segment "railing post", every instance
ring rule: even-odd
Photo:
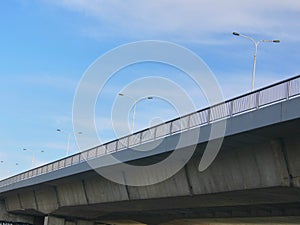
[[[157,135],[157,127],[158,127],[157,125],[154,129],[154,141],[156,139]]]
[[[210,122],[211,108],[210,106],[208,109],[207,118],[208,116],[207,121],[208,125]]]
[[[142,136],[143,132],[140,132],[139,140],[139,144],[143,143],[143,134]]]
[[[286,99],[288,100],[290,96],[290,81],[287,81],[287,82],[286,86],[287,84],[286,91]]]
[[[234,103],[233,105],[234,101],[233,99],[231,102],[230,100],[230,109],[229,116],[232,117],[233,115],[233,109]]]
[[[119,151],[118,150],[118,145],[119,139],[116,140],[115,152]]]
[[[256,109],[259,109],[259,103],[260,105],[259,99],[260,95],[260,91],[259,91],[257,92],[256,93]]]
[[[105,154],[107,154],[107,144],[103,145],[105,146]]]

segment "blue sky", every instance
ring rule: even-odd
[[[120,45],[135,41],[146,40],[157,40],[170,41],[188,48],[201,57],[214,73],[220,84],[226,99],[250,91],[253,54],[254,47],[250,41],[231,35],[234,30],[250,36],[257,40],[264,39],[281,39],[281,44],[265,43],[259,45],[257,67],[256,88],[299,74],[300,56],[300,0],[245,0],[241,1],[231,0],[224,1],[218,0],[162,0],[146,1],[130,0],[126,1],[78,0],[9,0],[0,2],[0,25],[1,29],[0,42],[0,75],[1,79],[0,88],[0,162],[0,179],[31,168],[32,152],[34,152],[36,165],[64,157],[67,140],[66,135],[56,132],[57,127],[72,133],[72,105],[77,86],[82,76],[91,63],[108,51]],[[120,72],[107,85],[102,93],[105,104],[98,104],[96,108],[96,119],[99,136],[105,141],[113,138],[110,119],[111,108],[118,92],[131,82],[144,76],[162,76],[181,84],[195,102],[196,108],[205,105],[199,92],[192,82],[176,69],[166,66],[149,64],[137,65]],[[136,129],[140,129],[156,121],[166,120],[176,116],[176,112],[170,104],[160,99],[140,102],[137,108]],[[75,154],[76,148],[73,136],[71,140],[70,152]],[[132,95],[138,96],[137,89]],[[22,151],[23,147],[29,151]]]

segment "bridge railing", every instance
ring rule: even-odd
[[[294,77],[271,85],[243,95],[212,106],[205,108],[184,116],[169,121],[140,131],[113,141],[101,145],[82,152],[33,169],[0,181],[0,187],[2,187],[37,176],[64,168],[98,157],[109,154],[139,145],[151,141],[165,137],[183,131],[215,122],[219,120],[228,118],[253,110],[257,110],[262,107],[270,105],[280,101],[285,101],[289,99],[300,95],[300,75]]]

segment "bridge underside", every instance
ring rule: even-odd
[[[300,189],[291,187],[278,187],[276,188],[268,188],[212,194],[191,196],[174,197],[157,199],[127,201],[74,206],[64,206],[52,212],[51,215],[56,217],[67,218],[69,222],[84,218],[104,224],[180,224],[209,224],[226,223],[226,221],[231,224],[236,223],[269,223],[300,224]],[[26,209],[28,210],[16,211],[13,213],[40,216],[44,216],[39,212],[32,209]],[[128,221],[126,223],[121,221]]]
[[[300,204],[299,200],[300,192],[300,188],[268,188],[261,189],[214,194],[159,199],[128,201],[81,206],[63,207],[53,212],[57,216],[70,217],[71,219],[75,215],[79,215],[101,221],[124,220],[132,220],[149,223],[152,220],[163,222],[179,219],[220,219],[229,219],[236,218],[236,222],[240,219],[255,218],[263,221],[267,219],[272,221],[283,220],[283,217],[293,218],[293,222],[300,223]]]

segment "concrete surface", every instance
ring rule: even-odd
[[[34,218],[32,216],[18,215],[12,214],[7,212],[5,204],[6,203],[2,200],[0,200],[0,221],[6,221],[21,222],[26,223],[33,224]]]
[[[44,221],[44,225],[65,225],[65,221],[64,219],[51,216],[46,216]]]
[[[42,213],[45,214],[49,214],[57,208],[58,208],[58,201],[56,191],[54,187],[48,186],[49,187],[45,187],[42,189],[40,188],[34,191],[37,204],[37,210]]]

